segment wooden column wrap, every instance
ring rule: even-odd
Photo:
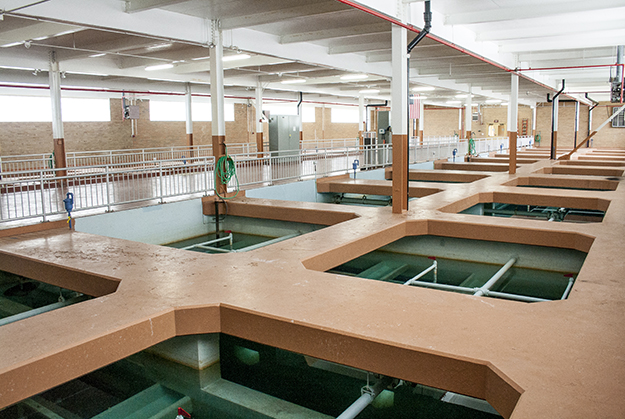
[[[190,151],[189,155],[190,157],[194,157],[194,153],[193,148],[194,144],[193,139],[193,133],[188,133],[186,134],[187,140],[187,144],[189,147],[189,151]]]
[[[55,168],[60,169],[64,169],[67,167],[66,160],[65,144],[63,138],[58,138],[53,140],[54,146],[54,160]],[[67,170],[61,170],[57,172],[57,176],[67,176]]]
[[[392,207],[392,212],[398,214],[408,209],[408,142],[407,135],[393,135],[392,139],[393,147],[393,161],[392,198],[393,202]]]
[[[557,159],[557,141],[558,133],[559,132],[555,131],[553,133],[553,145],[552,145],[554,152],[555,155],[554,158]]]
[[[226,139],[224,135],[213,135],[212,138],[213,155],[215,159],[215,164],[217,164],[218,159],[225,156],[225,141]],[[217,178],[215,181],[215,189],[218,194],[222,196],[225,196],[227,192],[227,185],[221,183]]]
[[[257,152],[259,152],[259,153],[264,151],[263,132],[257,132],[256,135],[256,140]]]
[[[518,135],[516,131],[514,132],[508,132],[509,140],[509,174],[516,174],[517,158],[517,137]]]

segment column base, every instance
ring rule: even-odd
[[[393,149],[392,147],[393,159],[393,164],[392,169],[393,173],[392,184],[392,213],[399,214],[408,209],[408,139],[407,135],[396,135],[392,136]]]
[[[53,139],[54,145],[54,163],[56,169],[63,169],[56,172],[56,176],[67,176],[67,170],[64,170],[67,166],[66,159],[66,154],[65,147],[64,138],[57,138]]]
[[[517,141],[518,135],[516,131],[514,132],[508,132],[509,142],[509,174],[516,174],[517,160]]]

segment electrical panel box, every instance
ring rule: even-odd
[[[287,115],[270,115],[268,126],[269,132],[269,147],[270,151],[281,151],[279,152],[298,150],[300,149],[300,137],[299,116]],[[277,155],[286,155],[291,153],[280,153]]]
[[[391,143],[391,134],[388,129],[390,126],[390,111],[378,111],[378,121],[379,135],[378,140],[379,138],[380,143]]]

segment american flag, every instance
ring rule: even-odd
[[[409,110],[409,118],[412,119],[420,119],[420,95],[416,94],[418,95],[410,95]]]

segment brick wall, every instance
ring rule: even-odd
[[[111,122],[64,122],[66,151],[87,151],[115,149],[145,148],[186,145],[186,133],[185,122],[171,122],[149,121],[149,100],[137,100],[140,111],[140,118],[137,122],[137,131],[135,137],[131,136],[131,120],[123,120],[121,99],[111,99]],[[0,123],[0,151],[2,155],[45,154],[52,152],[52,126],[50,122]],[[331,109],[319,107],[316,110],[316,122],[304,124],[304,138],[308,140],[321,139],[356,138],[358,134],[358,124],[331,123]],[[255,143],[255,108],[244,103],[235,103],[235,121],[226,121],[226,143]],[[195,145],[208,145],[212,143],[212,122],[193,122],[194,141]],[[268,126],[264,123],[264,140],[268,141]]]
[[[559,109],[558,126],[558,148],[568,149],[572,149],[574,144],[575,130],[575,104],[568,102],[560,103]],[[541,134],[542,140],[541,147],[550,147],[552,115],[552,106],[548,103],[540,103],[537,108],[537,133]],[[578,143],[586,138],[588,131],[588,106],[580,105],[580,120],[578,138]],[[596,111],[593,119],[597,119]]]
[[[604,148],[625,149],[625,128],[613,128],[611,122],[593,137],[593,147]],[[607,102],[603,102],[593,110],[593,130],[597,128],[612,115],[612,109],[619,104],[611,104]],[[586,124],[582,132],[583,134],[587,133]],[[582,141],[587,136],[583,135]]]

